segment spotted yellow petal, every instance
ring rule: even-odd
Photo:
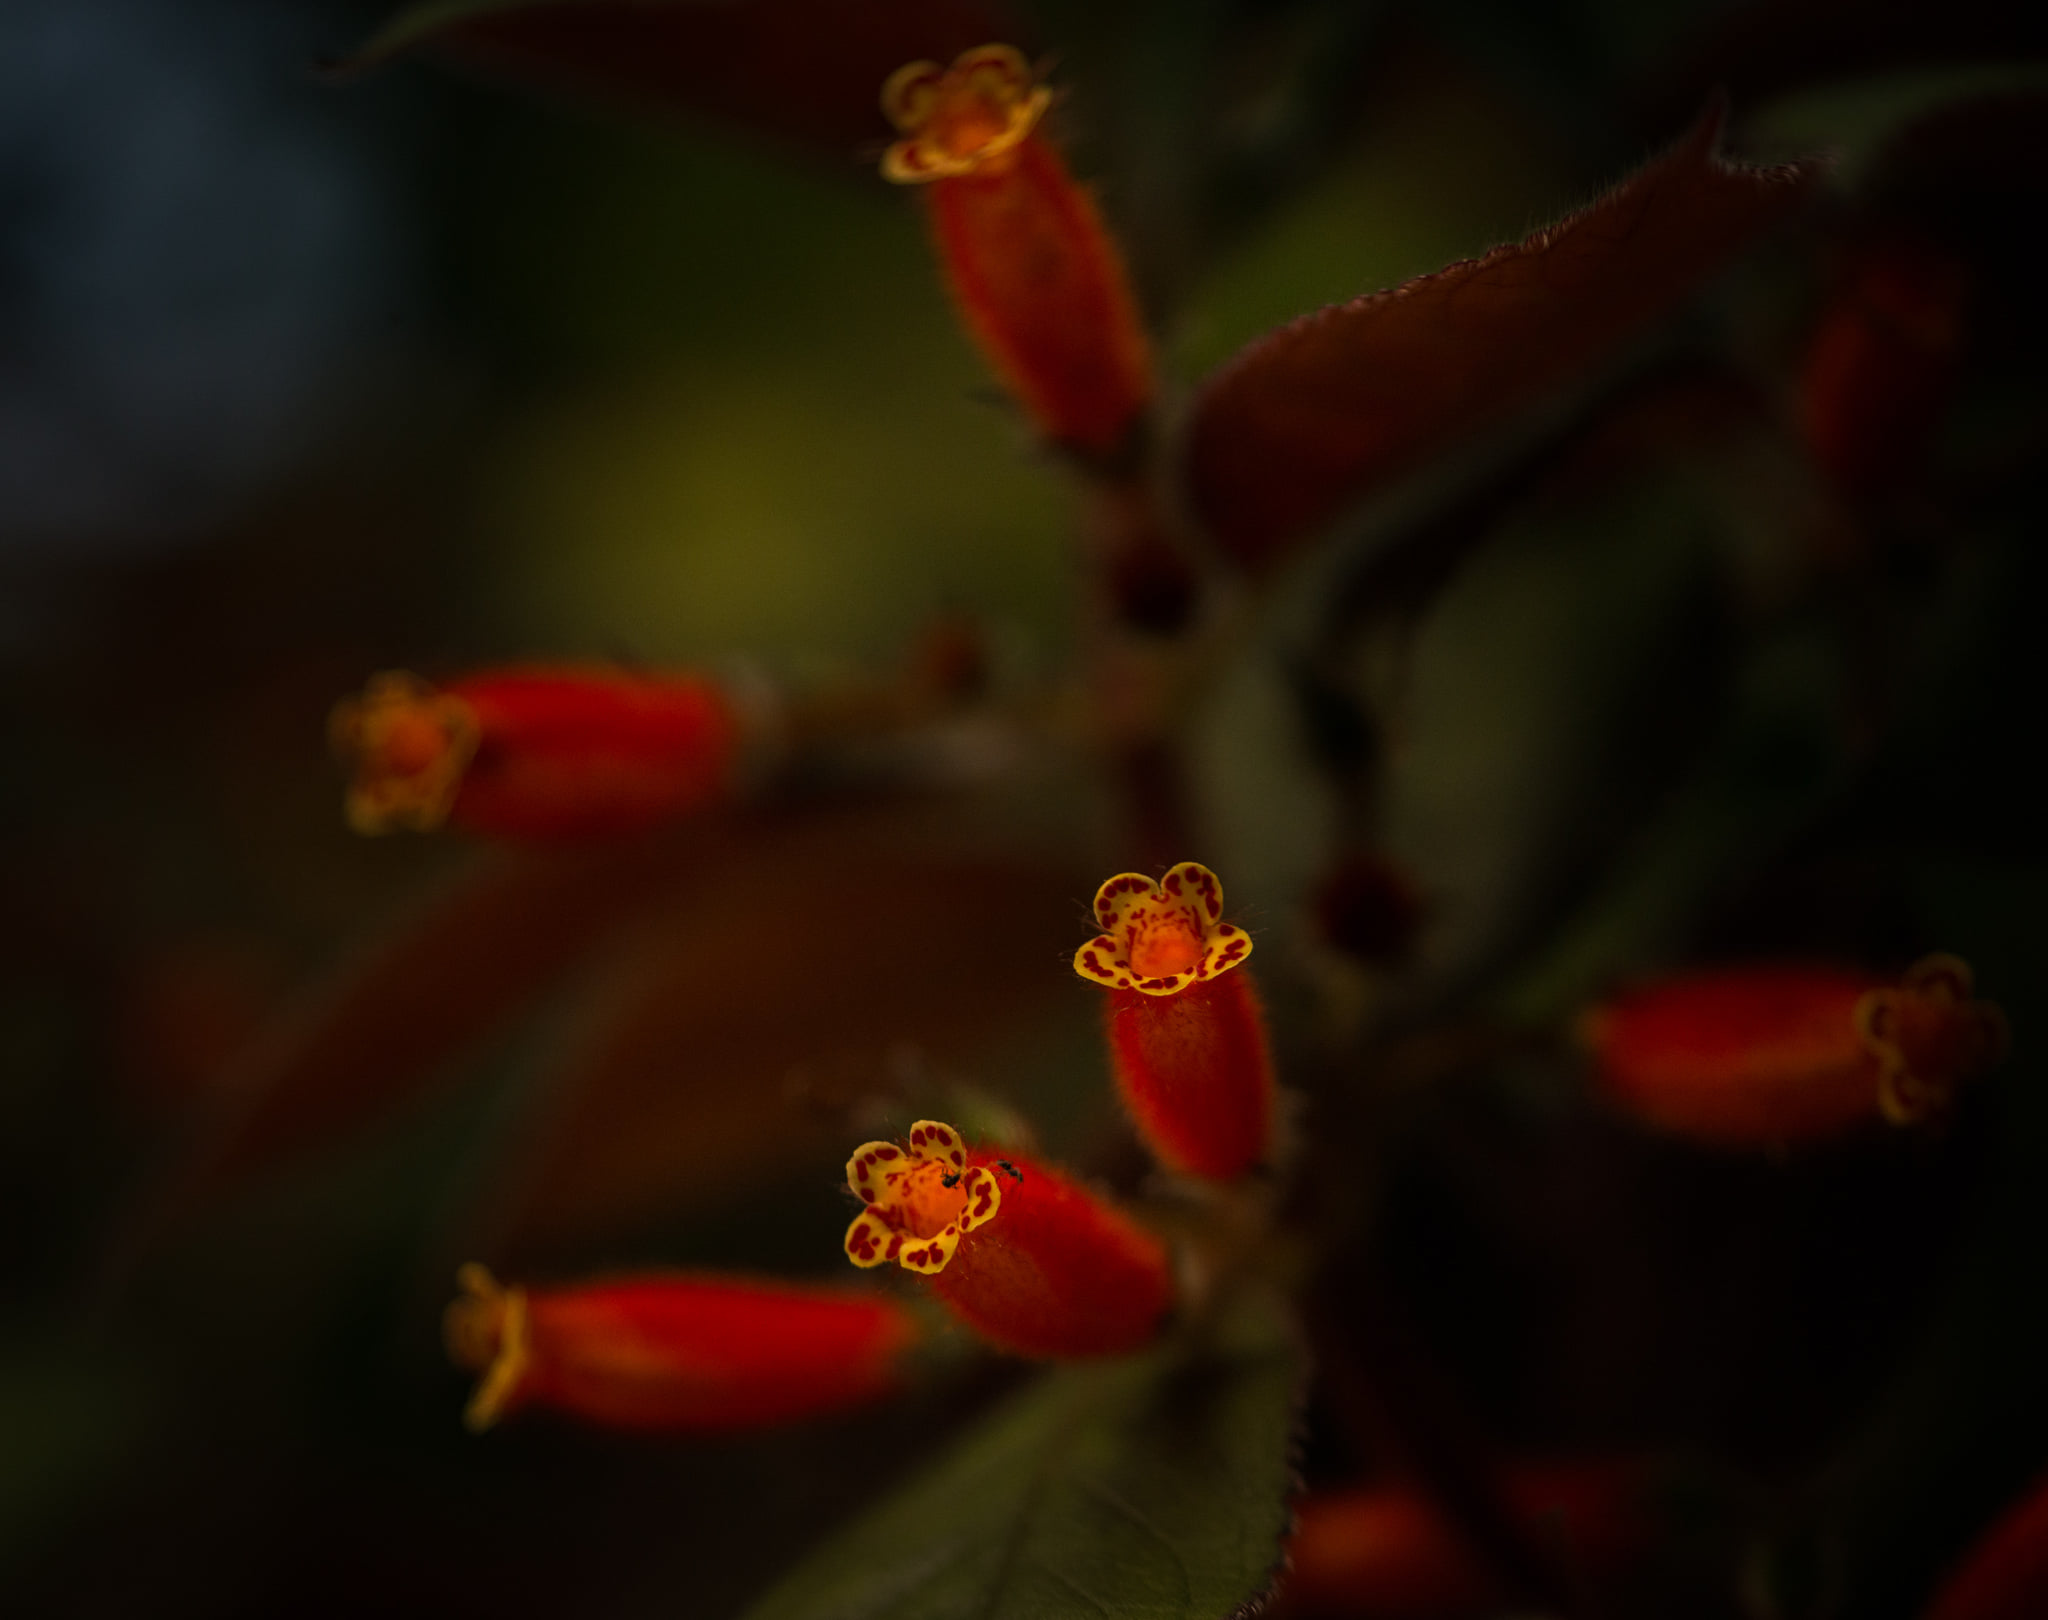
[[[965,1169],[964,1142],[959,1132],[948,1124],[929,1120],[921,1120],[914,1123],[907,1139],[907,1148],[912,1160],[922,1161],[943,1160],[956,1169]]]
[[[962,1234],[957,1220],[929,1239],[904,1238],[897,1259],[904,1268],[923,1275],[931,1275],[943,1270],[959,1246]]]
[[[1251,952],[1252,942],[1248,933],[1234,925],[1224,924],[1212,929],[1206,941],[1203,959],[1192,972],[1195,979],[1213,978],[1243,962]]]
[[[1098,927],[1106,933],[1115,934],[1120,930],[1128,912],[1133,906],[1156,902],[1160,897],[1159,887],[1153,880],[1141,874],[1126,872],[1110,877],[1099,887],[1093,902],[1093,910]]]
[[[1127,959],[1121,956],[1121,946],[1114,936],[1102,933],[1086,944],[1075,954],[1074,967],[1078,975],[1110,988],[1129,988],[1134,981]]]
[[[1937,953],[1922,958],[1908,968],[1901,981],[1904,989],[1960,1005],[1971,1000],[1974,986],[1972,970],[1967,962],[1951,954]]]
[[[1222,917],[1223,900],[1220,882],[1211,870],[1197,862],[1183,861],[1169,869],[1157,887],[1168,899],[1191,902],[1196,908],[1199,922],[1205,930],[1215,927]]]
[[[892,1208],[899,1200],[898,1189],[902,1172],[914,1162],[904,1149],[892,1142],[870,1141],[858,1147],[847,1162],[846,1179],[848,1187],[866,1204]]]
[[[953,1224],[962,1235],[987,1224],[999,1212],[1001,1201],[1000,1179],[986,1167],[977,1167],[966,1172],[961,1185],[966,1198],[965,1205]]]
[[[902,1235],[891,1229],[885,1221],[871,1210],[864,1210],[851,1224],[846,1233],[843,1245],[848,1258],[861,1269],[870,1269],[883,1264],[896,1256],[904,1240]]]

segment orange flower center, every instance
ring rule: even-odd
[[[991,82],[991,75],[975,73],[959,84],[949,84],[941,93],[935,113],[925,133],[954,158],[971,157],[1000,138],[1011,126],[1019,99],[1013,87],[1005,82]]]
[[[1166,977],[1192,971],[1202,960],[1205,947],[1203,937],[1185,913],[1176,907],[1145,913],[1134,919],[1129,926],[1126,955],[1134,971],[1148,978]]]
[[[363,833],[381,833],[400,827],[428,830],[443,821],[480,740],[480,725],[475,711],[464,698],[438,691],[416,677],[399,671],[374,677],[361,697],[338,703],[330,721],[331,741],[354,773],[345,806],[350,824]]]
[[[946,70],[931,62],[914,62],[900,69],[882,86],[882,110],[904,135],[883,157],[883,174],[898,183],[914,183],[980,171],[999,172],[1009,163],[1007,155],[1029,136],[1050,101],[1050,90],[1033,86],[1030,66],[1012,46],[990,45],[965,52]]]
[[[396,711],[386,716],[380,732],[374,739],[381,767],[391,774],[410,777],[429,770],[444,756],[450,745],[450,737],[437,716],[426,709],[414,707]]]
[[[942,1161],[930,1160],[920,1163],[905,1176],[896,1208],[913,1234],[920,1239],[929,1239],[942,1231],[960,1215],[966,1204],[966,1193],[961,1174]]]

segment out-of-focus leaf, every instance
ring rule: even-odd
[[[357,1131],[424,1091],[459,1057],[525,1009],[614,928],[673,894],[702,857],[706,839],[686,834],[591,849],[490,854],[468,868],[303,991],[257,1036],[220,1083],[222,1105],[163,1194],[175,1206],[208,1197],[256,1172]]]
[[[1918,0],[1752,0],[1743,6],[1704,8],[1690,38],[1641,84],[1634,99],[1650,127],[1680,116],[1709,92],[1723,91],[1741,108],[1809,86],[1843,85],[1863,75],[1998,62],[2048,55],[2048,10],[2003,0],[1952,0],[1937,6]]]
[[[1775,100],[1742,121],[1744,145],[1762,153],[1828,151],[1835,160],[1838,181],[1852,191],[1859,189],[1872,163],[1887,156],[1893,148],[1953,114],[2003,98],[2048,90],[2048,61],[1995,61],[1887,74],[1876,78],[1829,83]],[[1999,156],[2002,149],[1987,140],[1982,150],[1968,154],[1979,160]]]
[[[1049,1373],[986,1420],[939,1463],[826,1544],[749,1612],[748,1620],[1092,1620],[1109,1614],[1159,1620],[1218,1620],[1266,1594],[1277,1572],[1292,1480],[1289,1454],[1303,1356],[1277,1303],[1247,1297],[1206,1343],[1169,1345],[1138,1357],[1072,1366]]]
[[[1501,1014],[1518,1022],[1537,1023],[1559,1020],[1641,964],[1666,960],[1714,894],[1726,893],[1840,792],[1848,761],[1839,725],[1841,675],[1824,643],[1795,632],[1763,646],[1744,671],[1723,733],[1641,837],[1620,851],[1606,877],[1496,998]]]
[[[991,848],[985,832],[964,843],[959,805],[903,806],[762,824],[747,831],[694,881],[687,904],[618,940],[615,971],[597,989],[587,1022],[543,1078],[526,1150],[507,1165],[477,1237],[493,1257],[729,1198],[806,1161],[836,1168],[853,1142],[842,1123],[848,1103],[883,1086],[891,1051],[911,1048],[959,1068],[1021,1033],[1070,984],[1063,957],[1074,933],[1074,895],[1085,892],[1088,876],[1040,853]]]
[[[1246,568],[1264,569],[1347,504],[1601,361],[1694,290],[1707,275],[1798,206],[1820,171],[1810,162],[1765,168],[1729,164],[1714,155],[1719,116],[1711,111],[1683,140],[1580,212],[1522,241],[1408,283],[1306,316],[1254,343],[1205,383],[1190,419],[1186,466],[1194,506],[1226,553]]]
[[[535,82],[666,112],[709,113],[749,127],[843,151],[891,137],[878,100],[881,84],[896,68],[920,58],[947,61],[970,46],[1017,37],[998,9],[974,0],[426,0],[401,11],[340,67],[343,72],[366,68],[422,47],[439,48],[479,66]]]

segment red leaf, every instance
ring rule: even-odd
[[[1708,274],[1797,207],[1821,170],[1813,162],[1766,168],[1728,164],[1713,154],[1720,114],[1711,109],[1687,136],[1585,209],[1517,244],[1300,319],[1253,343],[1205,383],[1190,419],[1186,465],[1194,506],[1226,553],[1247,569],[1266,568],[1343,507],[1457,441],[1597,364],[1691,293]]]
[[[741,831],[693,881],[688,901],[619,936],[578,1028],[543,1076],[538,1106],[490,1180],[463,1240],[496,1261],[544,1261],[666,1214],[716,1205],[810,1162],[837,1174],[850,1142],[834,1098],[872,1095],[884,1080],[888,1052],[907,1044],[934,1057],[941,1069],[972,1071],[1058,1001],[1067,983],[1057,969],[1081,875],[1056,858],[988,839],[973,827],[974,807],[949,802],[874,806],[817,817],[766,821]]]
[[[709,113],[750,127],[843,151],[892,138],[877,97],[887,75],[914,59],[948,60],[969,47],[1016,36],[996,8],[976,0],[462,0],[432,0],[406,8],[340,67],[343,72],[367,68],[428,44],[505,75],[663,112]]]
[[[465,870],[413,912],[306,987],[254,1038],[220,1082],[221,1106],[146,1206],[129,1238],[146,1243],[163,1225],[261,1172],[357,1133],[435,1085],[459,1058],[513,1019],[616,928],[674,894],[700,862],[704,840],[677,838],[566,852],[494,854]]]

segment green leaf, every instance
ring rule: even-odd
[[[1143,1355],[1052,1370],[987,1418],[940,1462],[825,1544],[750,1611],[746,1620],[1080,1620],[1218,1620],[1267,1593],[1279,1564],[1293,1478],[1289,1455],[1304,1361],[1286,1312],[1271,1299],[1246,1297],[1199,1343],[1177,1341]]]

